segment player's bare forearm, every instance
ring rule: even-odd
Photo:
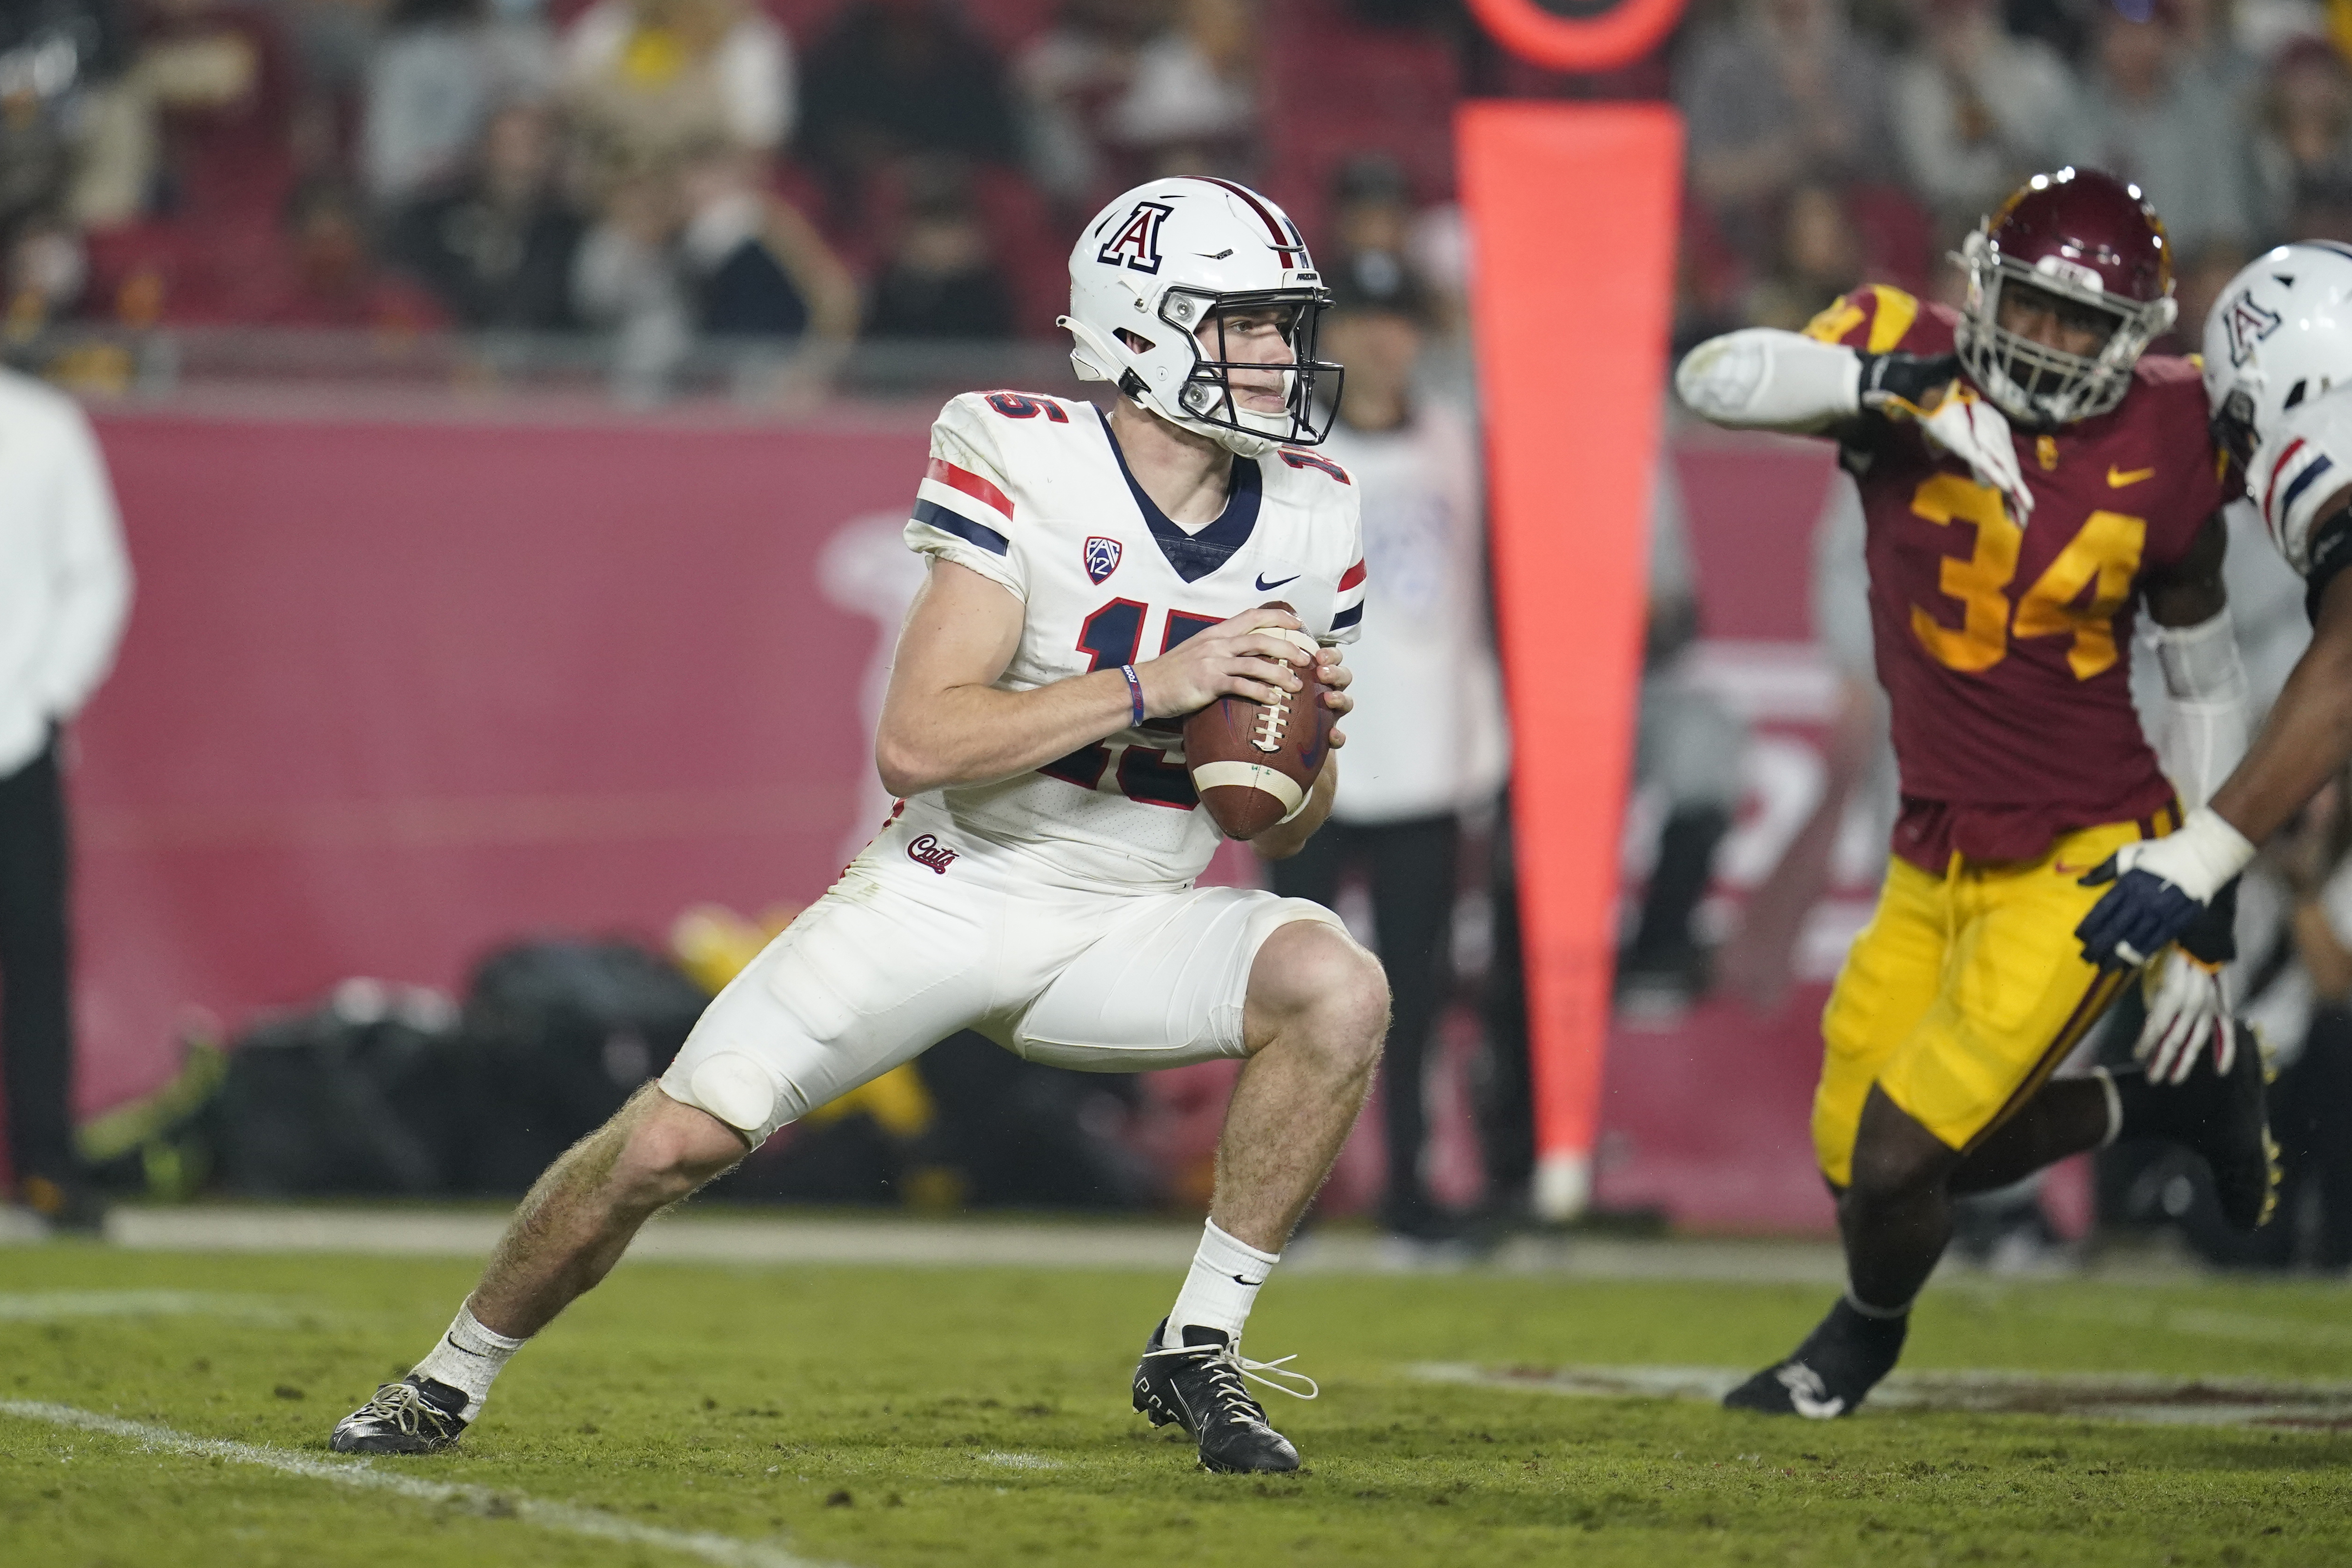
[[[1298,816],[1265,831],[1250,840],[1253,850],[1264,861],[1279,861],[1295,856],[1328,818],[1336,798],[1338,766],[1335,755],[1328,759]]]
[[[1019,647],[1025,610],[1011,591],[970,568],[935,561],[902,628],[876,740],[876,763],[885,788],[901,797],[936,789],[986,783],[1016,775],[1127,729],[1136,721],[1134,690],[1119,669],[1100,670],[1017,691],[996,687]],[[1298,626],[1287,612],[1256,609],[1200,633],[1168,654],[1136,667],[1148,719],[1186,715],[1229,693],[1268,702],[1299,688],[1307,653],[1261,632],[1262,627]]]
[[[2325,590],[2312,643],[2295,667],[2243,761],[2214,795],[2210,806],[2250,841],[2259,846],[2285,825],[2313,795],[2352,759],[2352,573],[2339,574]]]
[[[1117,731],[1131,720],[1131,700],[1124,679],[1118,671],[1101,671],[1020,692],[995,688],[1019,645],[1024,613],[1022,602],[1003,585],[953,563],[934,562],[902,628],[877,735],[876,762],[884,787],[902,797],[940,788],[1013,776]]]

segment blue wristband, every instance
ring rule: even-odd
[[[1128,684],[1131,701],[1131,723],[1139,727],[1144,722],[1146,715],[1145,700],[1139,678],[1134,666],[1127,663],[1119,668]]]

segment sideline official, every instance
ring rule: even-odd
[[[97,1229],[103,1209],[79,1178],[72,1144],[71,1097],[73,1045],[68,906],[68,832],[60,774],[63,730],[105,678],[113,659],[131,597],[131,572],[107,471],[89,422],[75,401],[37,381],[0,371],[0,1082],[16,1200],[60,1229]]]

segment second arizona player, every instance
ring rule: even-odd
[[[2160,224],[2135,189],[2095,171],[2066,170],[2030,181],[1968,239],[1969,305],[1958,314],[1881,286],[1837,300],[1801,336],[1753,329],[1696,348],[1676,374],[1685,401],[1717,422],[1832,436],[1864,504],[1876,670],[1889,695],[1903,797],[1887,876],[1872,921],[1853,942],[1823,1016],[1824,1060],[1811,1122],[1818,1162],[1838,1201],[1850,1289],[1802,1345],[1726,1397],[1733,1407],[1825,1418],[1852,1412],[1897,1360],[1911,1305],[1949,1240],[1952,1194],[2003,1186],[2049,1162],[2124,1136],[2167,1135],[2206,1155],[2233,1220],[2251,1227],[2267,1213],[2271,1179],[2258,1053],[2237,1049],[2214,964],[2229,953],[2223,933],[2156,968],[2140,1051],[2160,1065],[2213,1058],[2224,1080],[2125,1069],[2049,1079],[2123,982],[2076,953],[2071,931],[2096,898],[2077,880],[2116,850],[2178,826],[2176,789],[2200,805],[2244,747],[2243,687],[2221,585],[2223,489],[2195,368],[2142,350],[2173,321],[2170,250]],[[2142,736],[2125,659],[2139,600],[2149,609],[2175,718],[2169,781]]]
[[[929,571],[901,634],[877,742],[878,768],[900,806],[856,862],[714,1001],[665,1076],[554,1164],[522,1203],[477,1288],[432,1353],[335,1428],[338,1451],[431,1453],[473,1422],[503,1361],[612,1268],[643,1221],[731,1166],[779,1128],[967,1027],[1032,1060],[1088,1070],[1130,1070],[1243,1058],[1218,1150],[1213,1206],[1196,1258],[1167,1318],[1150,1334],[1131,1387],[1138,1412],[1184,1426],[1213,1469],[1290,1470],[1299,1460],[1243,1382],[1300,1376],[1238,1354],[1251,1304],[1361,1109],[1385,1030],[1389,996],[1379,965],[1322,907],[1255,890],[1193,888],[1219,837],[1193,796],[1173,721],[1228,694],[1273,702],[1318,680],[1325,704],[1344,715],[1349,675],[1334,645],[1352,639],[1364,598],[1357,491],[1344,469],[1307,449],[1321,437],[1315,384],[1339,373],[1311,355],[1325,290],[1288,217],[1244,186],[1179,177],[1143,185],[1111,203],[1071,254],[1073,362],[1120,394],[1107,417],[1087,403],[1005,392],[957,397],[940,416],[907,537]],[[1329,763],[1290,817],[1255,841],[1276,858],[1299,847],[1328,814],[1338,775]]]

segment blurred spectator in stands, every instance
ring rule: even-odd
[[[999,59],[947,0],[852,0],[808,54],[803,149],[827,176],[835,201],[845,213],[860,208],[866,179],[881,165],[910,153],[939,153],[1001,162],[1013,162],[1019,151],[1016,122]]]
[[[365,79],[383,31],[388,0],[278,0],[280,19],[289,37],[298,80],[295,136],[303,146],[302,166],[315,168],[330,162],[344,162],[357,141],[364,111]]]
[[[876,338],[992,339],[1013,335],[1013,308],[1010,288],[993,256],[990,237],[974,205],[968,166],[957,160],[934,158],[910,161],[906,210],[886,261],[874,285],[866,330]]]
[[[577,325],[571,300],[572,269],[584,225],[557,188],[557,142],[547,110],[526,103],[504,109],[490,122],[472,170],[449,188],[417,201],[397,215],[389,236],[390,253],[431,289],[457,326],[478,331],[560,331]]]
[[[6,255],[8,331],[15,335],[32,330],[74,301],[87,267],[75,222],[110,108],[118,101],[125,44],[114,9],[95,0],[34,0],[0,8],[0,251]]]
[[[1345,879],[1368,881],[1375,941],[1394,994],[1382,1079],[1389,1176],[1381,1217],[1390,1230],[1409,1239],[1443,1240],[1455,1228],[1430,1197],[1421,1169],[1426,1130],[1423,1072],[1450,988],[1450,952],[1464,813],[1494,807],[1508,761],[1500,681],[1486,611],[1483,506],[1475,426],[1461,410],[1416,393],[1414,380],[1426,312],[1421,290],[1398,268],[1368,284],[1349,274],[1336,277],[1318,349],[1348,367],[1338,418],[1322,451],[1347,468],[1362,497],[1368,594],[1363,637],[1349,652],[1360,690],[1373,694],[1349,721],[1348,786],[1329,822],[1299,855],[1271,866],[1276,890],[1333,906]]]
[[[806,334],[826,342],[845,342],[856,334],[860,308],[855,280],[810,221],[791,205],[765,190],[757,163],[730,146],[711,143],[690,153],[680,167],[678,184],[685,209],[680,247],[695,296],[697,323],[703,332],[723,337],[797,338]]]
[[[379,266],[370,252],[365,208],[356,190],[341,181],[322,177],[304,184],[289,200],[286,220],[289,246],[276,275],[253,293],[253,322],[277,326],[412,332],[445,326],[446,318],[432,296],[415,282]]]
[[[580,316],[615,332],[618,374],[635,395],[654,395],[698,336],[796,345],[797,349],[774,391],[774,400],[797,409],[815,399],[856,331],[859,306],[855,280],[804,215],[764,188],[754,159],[729,143],[712,142],[627,176],[612,186],[600,220],[583,240],[573,268],[573,300]]]
[[[1248,175],[1257,163],[1259,68],[1265,58],[1255,0],[1180,0],[1174,22],[1142,45],[1128,89],[1108,109],[1107,124],[1113,138],[1130,153],[1138,175],[1188,174]]]
[[[2253,144],[2261,237],[2271,240],[2343,237],[2342,209],[2352,206],[2352,72],[2336,48],[2320,37],[2302,37],[2288,42],[2273,62],[2259,104]]]
[[[1798,331],[1841,294],[1863,282],[1863,244],[1843,194],[1830,185],[1809,183],[1793,187],[1785,200],[1776,230],[1771,266],[1749,290],[1745,315],[1748,324]]]
[[[1866,178],[1884,170],[1892,156],[1886,110],[1887,67],[1877,47],[1848,29],[1834,0],[1743,0],[1732,21],[1700,32],[1691,40],[1675,89],[1688,119],[1692,183],[1736,247],[1750,255],[1766,254],[1768,227],[1787,192],[1801,180]]]
[[[369,199],[386,212],[457,176],[473,155],[488,119],[500,103],[539,100],[553,80],[553,44],[535,16],[502,20],[486,9],[486,0],[394,0],[383,38],[369,63],[359,165],[362,181]]]
[[[1019,102],[1026,167],[1034,184],[1058,205],[1075,215],[1093,208],[1114,179],[1103,148],[1105,114],[1133,81],[1141,43],[1166,21],[1168,0],[1065,0],[1054,23],[1030,41],[1013,62],[1012,76]]]
[[[2182,68],[2199,75],[2230,104],[2232,114],[2242,117],[2251,111],[2263,75],[2261,59],[2242,47],[2231,24],[2230,0],[2138,0],[2142,3],[2160,3],[2169,21]]]
[[[765,157],[780,148],[791,133],[796,110],[793,67],[789,38],[751,0],[597,0],[566,31],[561,47],[562,96],[575,136],[598,180],[610,180],[703,146],[724,145]]]
[[[233,229],[252,237],[276,228],[297,174],[292,132],[297,84],[289,48],[275,12],[249,0],[148,0],[131,79],[152,119],[158,153],[154,205],[159,211],[217,235]]]
[[[2071,72],[2056,52],[2039,41],[2014,37],[2004,29],[1996,0],[1940,0],[1927,8],[1918,41],[1895,66],[1891,96],[1892,121],[1914,193],[1931,208],[1940,238],[1949,244],[1975,225],[2027,176],[2047,167],[2074,88]]]
[[[2242,247],[2251,241],[2254,224],[2249,209],[2249,159],[2246,139],[2228,96],[2206,73],[2185,65],[2176,51],[2176,32],[2165,14],[2149,9],[2149,0],[2116,0],[2102,11],[2093,66],[2058,136],[2057,153],[2065,163],[2103,169],[2138,184],[2163,217],[2178,258],[2194,258],[2209,247]]]

